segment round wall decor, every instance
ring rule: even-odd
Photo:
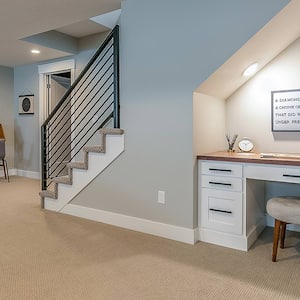
[[[23,95],[19,96],[19,114],[33,114],[34,112],[34,95]]]

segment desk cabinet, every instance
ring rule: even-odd
[[[269,158],[261,158],[259,154],[253,153],[234,153],[225,151],[221,151],[205,155],[198,156],[198,210],[199,240],[236,249],[247,251],[255,241],[266,225],[266,217],[265,206],[266,202],[265,193],[265,182],[269,181],[274,182],[283,182],[300,184],[300,159],[282,158],[271,159]]]
[[[265,226],[264,189],[264,181],[258,180],[246,180],[245,174],[245,164],[241,163],[199,160],[199,169],[198,213],[199,235],[199,240],[236,249],[247,251]]]
[[[242,179],[242,166],[235,164],[218,163],[208,162],[202,162],[200,168],[199,176],[200,180],[201,194],[199,206],[199,214],[201,227],[238,235],[242,234],[242,194],[243,190]]]

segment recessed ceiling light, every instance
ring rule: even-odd
[[[40,52],[40,50],[34,49],[33,50],[32,48],[31,53],[35,54],[39,54]]]
[[[252,64],[248,67],[246,69],[243,73],[243,76],[246,77],[252,76],[257,70],[258,68],[258,63],[254,63]]]

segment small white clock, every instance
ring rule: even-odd
[[[251,152],[253,150],[254,146],[253,142],[249,139],[249,138],[245,137],[241,139],[238,144],[239,149],[243,152]]]

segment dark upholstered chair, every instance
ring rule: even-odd
[[[6,153],[5,150],[5,141],[4,139],[0,139],[0,166],[2,166],[3,167],[5,179],[7,179],[9,182],[9,176],[8,171],[7,162],[5,158]]]

